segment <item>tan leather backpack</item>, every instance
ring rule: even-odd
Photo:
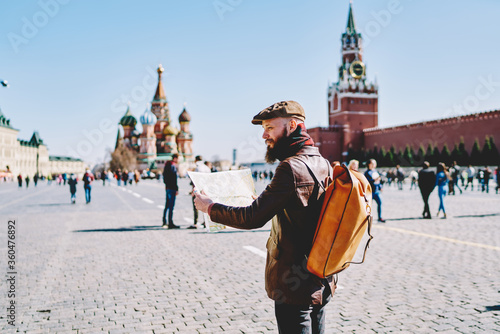
[[[364,174],[349,169],[345,166],[335,166],[333,170],[333,180],[325,189],[306,161],[300,160],[305,163],[316,182],[325,190],[323,203],[307,264],[307,269],[316,276],[323,278],[331,276],[347,268],[352,263],[363,263],[369,243],[373,238],[371,231],[372,215],[371,217],[372,189]],[[368,230],[369,239],[366,244],[362,262],[351,262],[366,230]]]

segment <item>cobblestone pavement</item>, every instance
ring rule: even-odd
[[[138,186],[118,187],[93,183],[92,203],[85,205],[82,185],[78,184],[77,203],[72,206],[68,187],[42,183],[36,188],[20,189],[13,183],[0,183],[0,215],[2,222],[0,236],[0,262],[4,277],[1,282],[0,332],[58,333],[277,333],[272,301],[267,298],[264,288],[264,253],[270,225],[255,231],[234,231],[215,234],[186,229],[192,222],[192,209],[188,181],[183,178],[174,216],[175,223],[183,227],[179,230],[165,230],[160,227],[165,194],[162,185],[155,181],[141,181]],[[351,267],[339,275],[340,288],[327,308],[327,333],[384,333],[395,332],[418,333],[500,333],[500,195],[468,191],[462,195],[449,196],[445,199],[449,219],[419,220],[423,206],[419,193],[407,186],[403,192],[389,186],[383,192],[385,224],[375,224],[373,233],[375,237],[369,250],[365,264]],[[12,282],[7,283],[7,227],[9,219],[16,219],[16,257],[15,298],[7,297]],[[7,324],[7,307],[15,300],[15,327]],[[436,192],[431,195],[431,211],[437,212],[438,200]]]

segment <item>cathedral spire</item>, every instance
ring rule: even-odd
[[[346,33],[350,35],[352,35],[356,34],[355,22],[354,19],[352,7],[352,0],[351,0],[349,6],[348,21],[347,19]]]
[[[164,69],[160,63],[159,66],[157,70],[158,74],[158,84],[153,101],[157,101],[166,102],[166,97],[163,86],[162,81],[162,74],[164,71]]]

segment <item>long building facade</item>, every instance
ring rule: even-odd
[[[353,11],[351,2],[349,9],[346,30],[341,37],[341,58],[342,62],[338,70],[338,81],[328,87],[328,126],[312,128],[308,131],[323,155],[331,161],[348,161],[350,152],[377,150],[380,149],[402,151],[408,146],[415,151],[422,147],[432,146],[441,151],[445,146],[452,148],[462,141],[470,154],[475,141],[482,141],[487,137],[500,139],[500,110],[484,112],[391,127],[382,128],[378,127],[378,84],[367,79],[363,53],[362,35],[356,28]]]
[[[81,174],[85,171],[86,165],[81,159],[66,157],[49,156],[49,151],[37,131],[34,132],[30,140],[24,140],[18,139],[19,130],[13,127],[10,120],[0,111],[0,178],[5,177],[10,177],[19,175],[33,177],[36,173],[40,176],[46,176],[54,174],[67,173],[74,173]]]

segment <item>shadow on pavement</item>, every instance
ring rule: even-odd
[[[410,217],[406,218],[387,218],[384,220],[389,221],[394,221],[411,220],[425,220],[421,217]],[[376,220],[373,221],[376,222]]]
[[[480,218],[487,217],[500,216],[500,213],[495,213],[491,214],[485,214],[471,215],[467,215],[453,216],[453,218]]]
[[[30,204],[25,206],[63,206],[70,205],[74,205],[76,204],[68,203],[44,203],[40,204]]]
[[[76,233],[95,232],[128,232],[141,231],[162,230],[169,230],[158,225],[156,226],[140,226],[124,227],[118,228],[100,229],[78,230],[77,230],[72,231]]]
[[[242,233],[248,233],[265,232],[269,232],[272,230],[268,229],[264,229],[250,230],[246,230],[241,229],[237,230],[223,230],[216,232],[210,232],[202,231],[190,232],[193,234],[209,233],[222,234]]]

